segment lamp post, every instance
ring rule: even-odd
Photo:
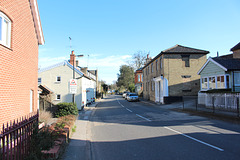
[[[74,55],[74,51],[72,51],[73,61],[72,60],[73,64],[73,79],[75,79],[75,67],[76,59],[74,58],[78,57],[82,57],[85,55]],[[75,101],[75,95],[73,92],[72,97],[72,103],[76,102]]]

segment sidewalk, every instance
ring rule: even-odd
[[[61,157],[60,160],[89,160],[91,156],[90,153],[90,144],[88,140],[88,135],[87,130],[90,114],[91,116],[92,111],[101,101],[102,100],[98,100],[98,101],[86,107],[81,111],[80,111],[77,119],[75,123],[76,129],[76,131],[71,135],[69,144],[66,147],[65,151]]]
[[[164,104],[156,103],[154,102],[141,99],[140,103],[141,102],[146,104],[158,106],[164,109],[168,109],[179,112],[183,112],[200,116],[208,117],[209,118],[216,119],[233,122],[234,123],[240,123],[240,117],[237,117],[238,114],[235,112],[231,112],[220,110],[214,110],[214,111],[210,108],[203,107],[199,107],[199,105],[196,109],[196,105],[191,103],[185,103],[183,109],[183,102],[177,102],[170,104]]]

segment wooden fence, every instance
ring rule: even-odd
[[[28,116],[23,117],[18,120],[18,119],[6,124],[6,127],[4,124],[0,135],[0,159],[5,160],[22,160],[27,156],[28,156],[31,150],[30,145],[31,140],[31,136],[33,133],[33,128],[35,124],[38,124],[38,119],[39,115],[40,114],[36,113]]]

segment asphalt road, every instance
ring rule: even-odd
[[[90,142],[90,159],[95,160],[166,160],[174,160],[178,159],[183,160],[210,160],[214,159],[221,160],[240,159],[240,125],[196,116],[192,116],[188,114],[184,113],[175,112],[164,108],[164,106],[146,104],[139,102],[129,102],[125,100],[120,96],[110,96],[102,101],[92,113],[88,127],[88,138]]]

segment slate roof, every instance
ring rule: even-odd
[[[228,70],[240,70],[240,59],[235,58],[231,58],[232,54],[231,55],[218,57],[212,58],[213,60],[224,67]]]
[[[69,68],[73,69],[73,65],[72,65],[67,61],[65,59],[65,61],[58,63],[48,67],[40,69],[38,72],[40,73],[54,68],[61,66],[65,66],[66,64]],[[84,73],[83,73],[75,67],[75,72],[79,74],[80,76],[84,76]]]
[[[183,46],[177,44],[177,45],[174,46],[170,48],[163,51],[162,51],[149,62],[143,67],[143,69],[147,67],[148,65],[158,58],[163,54],[208,54],[209,52],[209,51],[197,49]]]
[[[188,47],[182,46],[177,44],[176,46],[175,44],[175,46],[165,50],[160,53],[162,53],[166,54],[167,53],[173,53],[175,54],[180,53],[180,54],[184,53],[188,53],[195,54],[193,53],[200,54],[207,54],[210,52],[208,51],[202,50]]]
[[[234,51],[240,49],[240,42],[232,48],[231,47],[230,51]]]

